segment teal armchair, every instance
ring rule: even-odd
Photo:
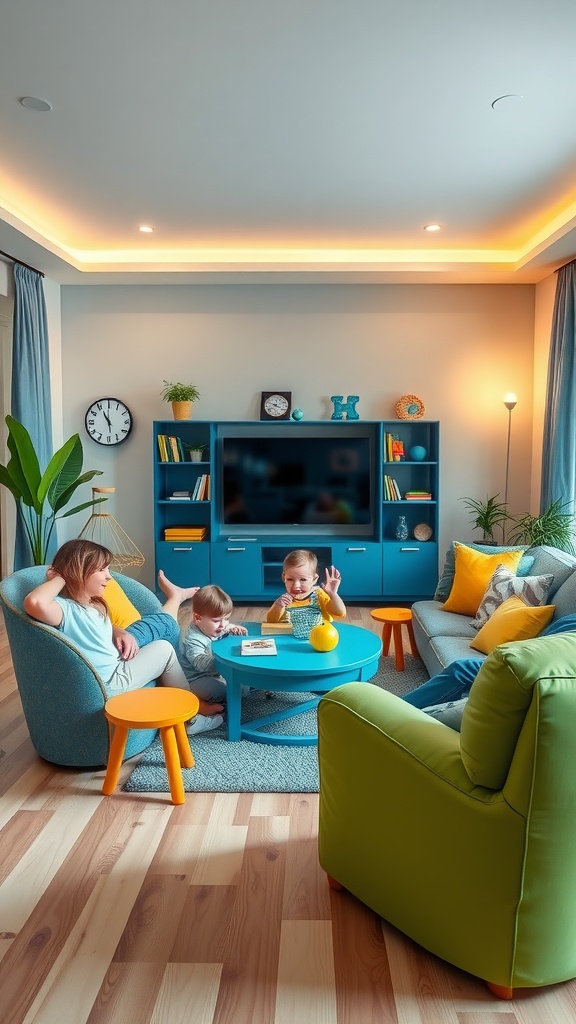
[[[429,951],[486,981],[500,997],[512,998],[515,988],[547,985],[576,977],[576,632],[499,646],[485,661],[470,692],[460,734],[389,693],[367,683],[348,683],[323,696],[318,707],[320,786],[319,857],[333,887],[346,889]]]
[[[38,754],[46,760],[59,765],[83,768],[104,766],[107,762],[109,747],[109,732],[103,709],[107,698],[102,681],[97,673],[75,645],[57,630],[30,618],[23,609],[23,600],[30,591],[46,579],[46,566],[35,566],[17,571],[0,582],[0,598],[16,679],[26,721],[33,745]],[[161,607],[157,597],[142,584],[121,574],[113,573],[130,600],[141,614],[156,611]],[[129,735],[125,757],[133,756],[149,746],[156,734],[153,730],[132,730]]]

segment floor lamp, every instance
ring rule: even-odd
[[[505,406],[508,410],[508,428],[507,439],[506,460],[505,483],[504,503],[506,506],[508,499],[509,466],[510,456],[511,424],[512,415],[512,411],[515,407],[517,403],[517,395],[514,393],[505,393],[503,400]]]

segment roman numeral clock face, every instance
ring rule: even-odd
[[[124,402],[115,398],[107,397],[96,400],[91,404],[85,415],[85,426],[88,434],[96,443],[108,447],[116,446],[127,439],[132,429],[132,414]]]

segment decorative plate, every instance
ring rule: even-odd
[[[396,406],[396,414],[399,419],[417,419],[423,417],[425,410],[425,406],[423,402],[418,396],[412,395],[404,395],[398,402]]]
[[[415,538],[420,541],[425,541],[429,540],[432,535],[432,530],[430,526],[426,523],[420,523],[415,526],[413,533]]]

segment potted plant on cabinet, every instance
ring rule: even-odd
[[[499,494],[491,497],[487,497],[486,501],[482,502],[468,497],[460,499],[466,507],[472,519],[473,528],[481,529],[483,534],[482,543],[494,546],[497,542],[493,531],[500,526],[504,535],[504,524],[511,519],[506,504],[498,501]]]
[[[163,380],[165,386],[161,393],[163,400],[171,403],[172,405],[174,419],[190,419],[192,414],[192,406],[193,402],[200,398],[200,394],[196,386],[191,384],[184,384],[180,382],[173,383]]]
[[[202,461],[204,452],[206,451],[207,446],[204,444],[201,445],[183,442],[184,449],[187,454],[191,462],[198,462]]]
[[[92,470],[82,473],[83,455],[82,443],[78,434],[73,435],[52,457],[43,474],[40,469],[39,461],[30,436],[25,427],[8,414],[5,420],[9,430],[7,444],[11,457],[6,466],[0,465],[0,483],[10,490],[22,513],[22,519],[31,550],[33,565],[46,565],[50,541],[57,519],[68,517],[82,510],[108,499],[104,498],[92,499],[63,512],[78,487],[89,481],[96,475],[102,475],[102,471]]]

